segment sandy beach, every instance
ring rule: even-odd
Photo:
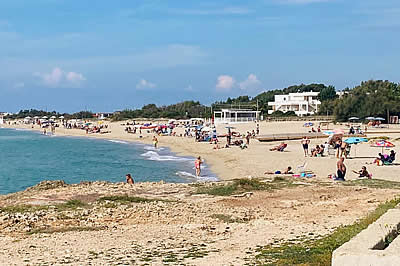
[[[290,165],[296,173],[299,166],[305,165],[307,171],[311,171],[315,174],[317,179],[325,180],[328,175],[336,172],[336,158],[332,156],[305,158],[300,140],[284,141],[289,144],[285,152],[275,152],[268,150],[281,142],[260,142],[255,139],[251,139],[249,148],[242,150],[238,147],[231,146],[231,148],[215,150],[213,144],[202,142],[195,142],[194,138],[177,137],[185,131],[179,127],[174,130],[177,136],[158,136],[160,146],[166,146],[179,155],[196,157],[201,156],[220,180],[228,180],[246,177],[265,177],[264,172],[272,172],[285,170]],[[371,147],[369,143],[354,144],[350,154],[351,158],[344,161],[348,169],[347,179],[356,179],[357,175],[350,171],[359,171],[364,164],[373,175],[373,178],[395,181],[400,181],[400,166],[379,166],[371,164],[382,148]],[[151,144],[154,134],[143,130],[142,135],[138,134],[128,134],[125,130],[125,122],[108,122],[110,133],[104,134],[86,134],[85,130],[57,128],[55,134],[59,136],[74,136],[100,138],[127,141],[136,141]],[[299,121],[285,122],[259,122],[260,135],[267,134],[292,133],[306,133],[312,129],[303,126],[305,122]],[[400,144],[400,126],[391,124],[389,128],[368,128],[368,138],[384,136],[388,137],[396,146]],[[230,125],[234,127],[233,131],[243,134],[256,129],[256,122]],[[227,134],[226,124],[221,124],[216,126],[218,134]],[[325,143],[326,139],[311,139],[310,149],[319,144]],[[16,124],[18,125],[3,125],[3,127],[33,129],[30,125]],[[346,133],[349,129],[344,125],[336,125],[330,124],[329,129],[342,128]],[[226,138],[220,138],[220,147],[225,146]],[[36,125],[33,130],[43,131]],[[390,149],[384,149],[384,153],[389,153]],[[325,125],[322,130],[326,129]]]
[[[280,142],[263,143],[251,138],[249,148],[242,150],[238,147],[215,150],[213,144],[195,142],[194,138],[179,137],[184,128],[176,128],[177,136],[158,136],[160,146],[168,147],[179,155],[196,157],[201,156],[222,182],[199,184],[138,183],[133,185],[122,183],[95,182],[67,185],[62,182],[45,182],[21,192],[0,196],[0,263],[19,265],[56,265],[60,264],[91,265],[143,264],[160,265],[170,264],[201,265],[258,265],[258,248],[279,241],[289,241],[322,237],[331,233],[338,227],[352,224],[372,211],[381,203],[395,198],[399,192],[399,186],[394,183],[369,183],[335,182],[326,176],[335,172],[337,159],[333,157],[304,157],[300,141],[287,141],[288,147],[285,152],[274,152],[268,150]],[[85,130],[57,128],[55,134],[59,136],[77,136],[142,142],[151,144],[154,133],[143,132],[142,136],[125,132],[125,122],[108,122],[108,134],[86,134]],[[366,143],[357,145],[357,157],[344,161],[348,168],[348,179],[358,179],[350,170],[359,170],[367,162],[371,162],[381,149],[373,147]],[[225,195],[214,195],[200,192],[218,186],[229,186],[233,181],[228,180],[252,177],[263,188],[246,190]],[[305,122],[260,122],[260,134],[287,133],[304,133],[311,129],[302,126]],[[297,165],[305,165],[306,169],[316,174],[315,178],[301,179],[287,176],[283,179],[272,175],[264,175],[265,171],[283,170],[290,165],[298,173]],[[399,165],[385,166],[367,165],[369,171],[373,173],[373,179],[399,181]],[[399,144],[400,128],[392,126],[388,129],[369,129],[368,137],[387,136],[394,144]],[[244,133],[257,128],[255,123],[233,125],[236,132]],[[19,124],[6,127],[42,131],[39,127],[33,127]],[[311,139],[311,147],[323,143],[326,139]],[[217,126],[219,134],[226,133],[226,125]],[[344,125],[330,126],[347,130]],[[224,146],[226,139],[221,139],[220,145]]]

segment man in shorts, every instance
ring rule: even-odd
[[[337,165],[337,179],[335,180],[340,181],[345,181],[346,169],[346,165],[345,167],[344,160],[345,160],[344,157],[342,157],[338,160]]]
[[[301,141],[304,152],[305,157],[307,157],[309,154],[309,150],[308,152],[309,148],[310,141],[307,137],[303,137],[302,141]]]

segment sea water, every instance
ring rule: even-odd
[[[172,153],[166,148],[156,149],[150,145],[114,140],[95,139],[83,137],[68,137],[48,136],[35,132],[26,130],[0,129],[0,194],[5,194],[23,190],[44,180],[63,180],[67,183],[78,183],[82,181],[98,181],[125,182],[125,174],[130,173],[136,182],[143,182],[148,181],[153,182],[162,181],[176,183],[188,183],[202,181],[217,181],[216,177],[205,165],[199,178],[194,175],[194,158],[178,156]]]

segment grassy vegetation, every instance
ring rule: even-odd
[[[140,197],[123,195],[118,195],[120,196],[108,196],[102,197],[97,200],[100,202],[106,202],[106,201],[110,202],[114,202],[123,204],[132,203],[143,203],[159,201],[167,202],[171,202],[170,200],[160,199],[152,199]]]
[[[396,205],[400,204],[400,197],[391,201],[389,201],[378,206],[378,208],[363,219],[351,225],[339,227],[331,234],[318,239],[314,239],[306,240],[300,243],[295,243],[288,241],[278,244],[271,244],[267,246],[258,248],[253,263],[261,265],[331,265],[331,258],[332,252],[343,244],[349,241],[353,237],[373,223],[388,210],[396,207]]]
[[[217,219],[226,223],[245,223],[246,221],[242,219],[238,218],[233,218],[232,216],[223,214],[214,214],[209,217],[216,219]]]
[[[34,229],[26,234],[30,234],[28,235],[37,234],[41,234],[45,233],[50,234],[54,233],[67,232],[74,232],[93,231],[99,231],[103,229],[102,227],[93,227],[81,226],[78,226],[74,227],[70,227],[50,228],[42,228]]]
[[[239,179],[233,180],[233,182],[221,185],[216,184],[212,186],[199,186],[196,191],[196,194],[205,194],[217,196],[228,196],[247,192],[265,190],[270,190],[281,189],[287,187],[292,187],[297,186],[291,181],[287,180],[283,178],[278,178],[271,182],[265,183],[255,179]]]
[[[391,139],[387,136],[381,136],[377,137],[372,137],[366,138],[370,141],[371,140],[387,140]]]
[[[358,180],[354,180],[341,183],[345,186],[362,186],[371,188],[386,189],[400,189],[400,182],[390,181],[375,179],[362,179]]]
[[[54,207],[55,210],[60,211],[77,209],[78,208],[87,206],[86,204],[78,200],[70,200],[65,203],[53,205],[17,205],[4,207],[0,207],[0,211],[1,211],[9,213],[23,213],[34,212],[42,210],[47,210],[51,208],[49,207]]]

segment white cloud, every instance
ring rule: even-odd
[[[82,74],[73,72],[70,72],[66,74],[66,80],[68,80],[70,82],[74,83],[78,83],[86,80],[86,79]]]
[[[260,89],[261,86],[261,82],[260,82],[255,74],[250,74],[246,80],[244,81],[239,83],[239,85],[240,89],[245,90],[253,90]]]
[[[66,72],[61,69],[62,68],[56,67],[49,73],[34,73],[34,76],[39,77],[44,85],[48,87],[54,87],[52,88],[61,87],[79,87],[83,81],[87,80],[86,79],[82,74],[74,72]]]
[[[234,78],[232,76],[226,75],[220,75],[217,79],[216,89],[220,91],[228,91],[234,87],[236,82]]]
[[[136,86],[137,89],[155,88],[156,86],[156,84],[150,82],[144,79],[141,79]]]

